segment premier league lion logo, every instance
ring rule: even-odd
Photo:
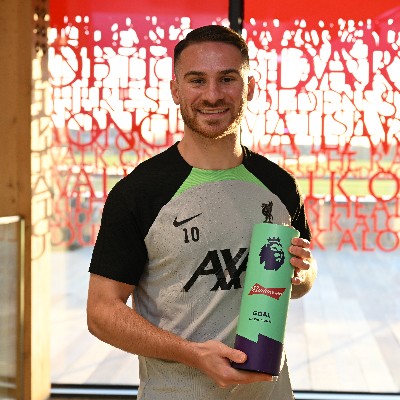
[[[273,270],[277,271],[284,263],[285,259],[283,248],[279,237],[271,237],[267,238],[267,242],[261,249],[259,255],[260,259],[260,263],[263,264],[264,262],[264,270]]]

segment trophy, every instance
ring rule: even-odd
[[[243,363],[232,363],[233,368],[267,373],[278,377],[280,370],[286,322],[291,289],[291,279],[294,273],[294,269],[289,260],[292,257],[288,251],[293,237],[299,237],[299,232],[291,226],[272,224],[272,202],[263,205],[263,213],[265,217],[265,223],[254,224],[250,245],[249,255],[240,309],[235,341],[235,348],[247,354],[247,360]]]

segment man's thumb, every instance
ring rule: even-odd
[[[237,363],[244,363],[247,359],[247,355],[243,352],[239,350],[232,349],[229,355],[229,359],[234,362]]]

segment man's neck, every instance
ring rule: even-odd
[[[188,164],[196,168],[210,170],[222,170],[236,167],[242,163],[243,159],[243,150],[238,135],[229,135],[219,139],[208,139],[195,135],[186,135],[186,134],[178,145],[178,149],[181,155]]]

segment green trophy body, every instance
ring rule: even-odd
[[[232,363],[235,368],[263,372],[273,375],[279,376],[288,308],[291,291],[291,279],[295,270],[290,263],[291,254],[287,251],[291,244],[291,238],[299,236],[299,232],[292,227],[268,223],[254,224],[250,246],[249,255],[236,335],[235,348],[247,353],[247,360],[244,364]]]

